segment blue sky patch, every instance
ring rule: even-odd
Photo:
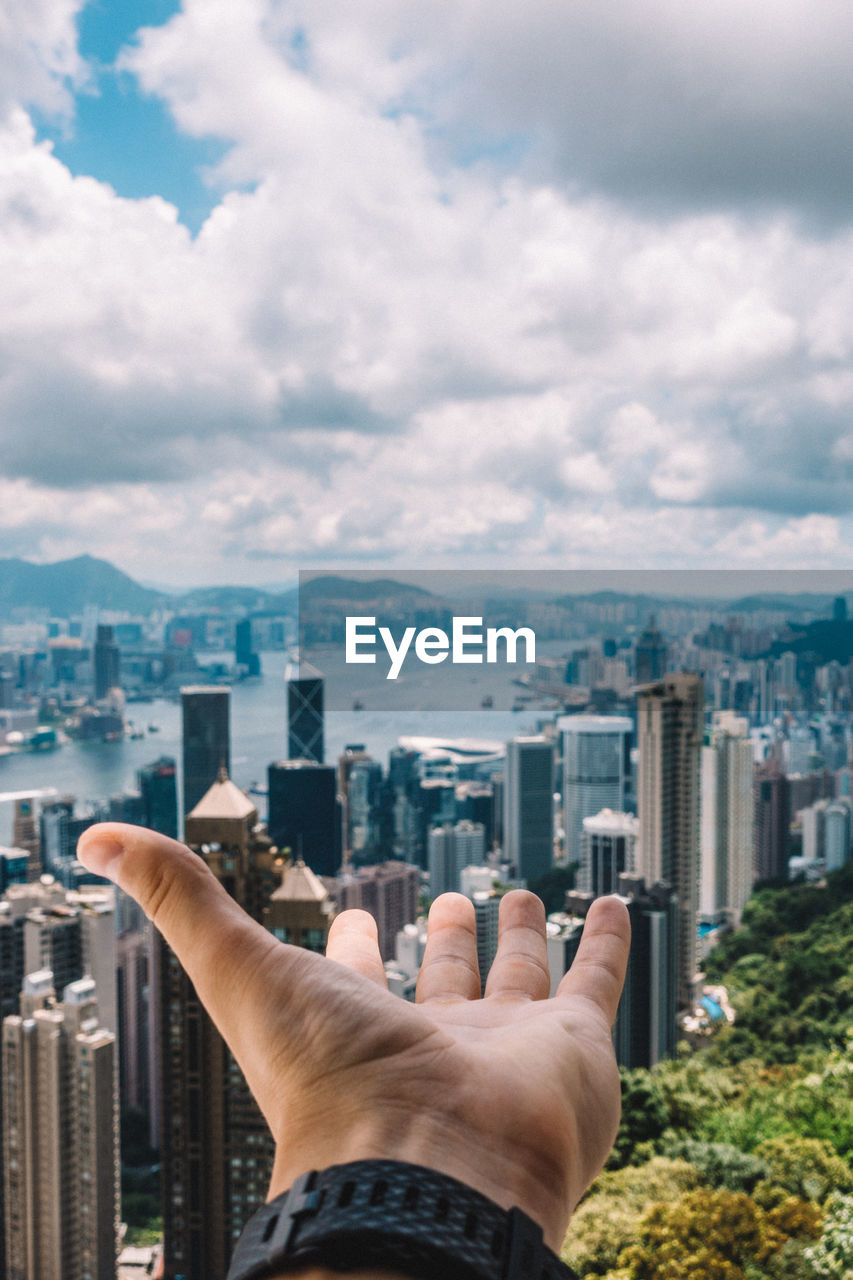
[[[92,68],[92,84],[75,96],[75,116],[70,125],[34,116],[40,138],[52,140],[56,157],[76,175],[87,175],[108,183],[121,196],[133,199],[159,195],[177,207],[180,220],[194,235],[220,199],[220,193],[205,182],[201,172],[221,159],[228,145],[216,139],[194,139],[180,133],[164,102],[142,94],[133,75],[114,71],[115,58],[142,26],[162,25],[180,9],[180,0],[91,0],[78,16],[80,51]]]

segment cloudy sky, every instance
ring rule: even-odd
[[[150,582],[288,582],[299,567],[845,567],[853,564],[853,75],[853,7],[844,0],[453,0],[6,0],[0,14],[0,554],[51,560],[89,551]]]

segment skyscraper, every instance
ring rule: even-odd
[[[788,780],[777,761],[770,758],[756,767],[754,782],[755,828],[755,867],[758,880],[786,878],[787,874],[789,829],[791,812],[790,791]]]
[[[700,823],[700,755],[703,731],[704,693],[702,678],[688,674],[673,674],[638,691],[638,800],[642,873],[647,883],[666,882],[678,898],[678,1006],[687,1009],[693,1002],[697,957],[697,919],[699,895]]]
[[[42,870],[39,833],[35,818],[35,797],[20,797],[15,802],[12,843],[14,847],[27,850],[29,856],[28,879],[33,880],[37,879]]]
[[[317,875],[335,875],[341,863],[341,817],[337,794],[337,777],[335,768],[308,760],[289,760],[270,764],[268,768],[268,830],[271,841],[280,849],[289,849],[293,860],[301,858]]]
[[[638,638],[635,650],[635,662],[636,680],[639,685],[662,679],[666,670],[668,651],[668,647],[656,624],[654,615],[651,615],[646,629]]]
[[[376,921],[380,954],[384,960],[391,960],[394,954],[397,933],[406,925],[416,920],[418,909],[419,871],[417,867],[397,860],[392,860],[377,864],[344,871],[338,877],[334,892],[338,911],[354,908],[360,908],[369,912]]]
[[[105,698],[110,690],[120,686],[120,651],[114,637],[114,628],[110,625],[98,625],[93,649],[94,689],[96,700]]]
[[[224,687],[210,686],[191,686],[181,689],[183,725],[182,734],[183,756],[183,813],[187,816],[216,780],[221,768],[230,772],[230,690]]]
[[[160,1019],[162,1112],[161,1146],[164,1198],[165,1276],[170,1280],[182,1275],[197,1280],[224,1280],[231,1251],[251,1213],[265,1201],[273,1155],[272,1138],[236,1062],[197,997],[195,990],[173,952],[159,936],[154,974]],[[267,836],[258,826],[258,813],[249,799],[228,778],[224,770],[186,818],[185,838],[236,901],[255,919],[261,922],[279,878]]]
[[[324,685],[322,677],[318,675],[288,680],[287,684],[288,698],[288,759],[308,759],[320,764],[324,763]]]
[[[454,824],[449,822],[434,826],[429,830],[428,847],[430,885],[430,895],[433,899],[444,892],[460,892],[460,873],[464,867],[481,864],[485,856],[485,832],[482,824],[464,820]]]
[[[61,1001],[54,999],[52,973],[45,969],[26,978],[19,1013],[3,1021],[3,1175],[5,1184],[7,1273],[12,1280],[65,1280],[69,1277],[105,1278],[115,1274],[119,1209],[118,1130],[114,1035],[99,1022],[95,983],[88,977],[65,986]]]
[[[554,748],[551,742],[541,737],[519,737],[507,743],[506,762],[504,838],[506,859],[515,866],[518,876],[528,881],[536,880],[553,866],[554,807]]]
[[[178,838],[177,772],[175,759],[164,756],[145,766],[137,772],[137,785],[142,798],[144,814],[143,821],[145,826],[173,838]]]
[[[620,875],[634,873],[636,868],[636,852],[638,840],[639,822],[636,816],[604,809],[600,813],[584,818],[577,886],[580,891],[598,896],[616,892]]]
[[[701,863],[700,912],[707,920],[716,923],[726,917],[736,928],[754,882],[754,768],[752,743],[748,736],[748,721],[724,710],[714,714],[713,725],[702,748],[701,815]]]
[[[637,877],[625,876],[620,879],[619,889],[628,910],[631,923],[631,944],[625,982],[613,1033],[617,1061],[626,1068],[650,1067],[674,1055],[677,1036],[677,962],[679,913],[677,899],[666,884],[656,884],[647,889],[643,880]]]
[[[633,724],[629,717],[581,715],[560,717],[557,722],[562,748],[562,801],[567,860],[571,863],[580,861],[583,819],[606,809],[616,812],[624,811],[627,785],[630,774],[630,746]]]

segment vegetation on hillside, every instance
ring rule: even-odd
[[[585,1280],[850,1280],[853,1275],[853,866],[849,865],[822,884],[759,889],[747,907],[741,928],[722,942],[705,966],[709,977],[726,985],[738,1015],[734,1026],[720,1028],[707,1048],[693,1054],[685,1045],[677,1060],[623,1074],[623,1118],[613,1157],[573,1219],[563,1255]]]

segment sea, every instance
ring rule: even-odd
[[[54,795],[76,797],[78,814],[128,790],[136,790],[137,771],[160,756],[172,756],[181,765],[181,700],[160,699],[127,705],[126,716],[138,736],[127,736],[115,742],[73,741],[47,751],[14,753],[0,757],[0,844],[11,844],[15,796],[42,793],[45,800]],[[360,745],[387,768],[389,751],[405,736],[470,738],[503,743],[518,735],[537,731],[537,718],[548,714],[531,704],[512,710],[518,689],[506,674],[501,681],[490,675],[487,694],[495,701],[491,709],[416,711],[362,709],[330,710],[325,715],[325,762],[334,763],[347,746]],[[268,651],[261,654],[262,676],[237,682],[231,686],[231,776],[240,788],[265,790],[269,764],[287,757],[286,677],[290,663],[284,651]],[[216,652],[206,656],[211,663],[232,663],[234,654]],[[460,668],[459,681],[471,681],[470,668]],[[266,817],[262,793],[256,800],[261,817]],[[203,683],[205,655],[198,657],[202,667],[196,682]]]

